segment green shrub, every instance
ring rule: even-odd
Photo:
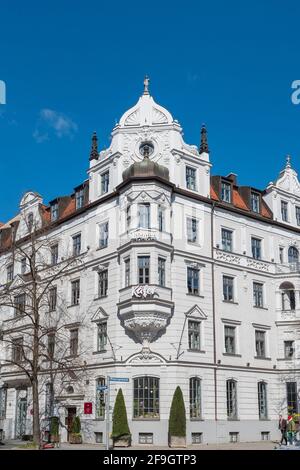
[[[54,416],[55,417],[51,417],[50,430],[50,434],[53,436],[58,436],[59,432],[59,418]]]
[[[130,430],[128,424],[126,408],[123,394],[121,389],[119,389],[116,399],[113,412],[113,426],[111,435],[113,439],[118,439],[127,436],[131,436]]]
[[[81,424],[79,416],[76,416],[73,421],[71,429],[72,434],[80,434],[81,428]]]
[[[169,436],[182,437],[186,437],[186,418],[185,407],[182,393],[181,389],[178,385],[173,396],[170,412],[169,423]]]

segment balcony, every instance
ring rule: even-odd
[[[216,260],[243,267],[248,268],[254,269],[258,271],[269,273],[274,273],[274,268],[275,264],[264,260],[255,259],[251,257],[247,256],[243,254],[239,254],[219,249],[215,249],[215,258]]]
[[[137,229],[132,229],[128,232],[123,233],[120,237],[120,246],[131,242],[137,243],[154,242],[160,242],[168,244],[171,244],[172,240],[170,233],[162,231],[156,229],[136,228]]]
[[[300,273],[300,262],[294,262],[292,263],[280,264],[276,264],[276,274],[291,274],[295,273],[296,274]]]

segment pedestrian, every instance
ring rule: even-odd
[[[292,416],[290,415],[288,416],[287,427],[287,435],[288,441],[290,445],[293,445],[295,438],[295,432],[296,428],[295,423]]]
[[[281,438],[280,445],[284,444],[283,443],[283,441],[285,441],[285,445],[287,445],[287,438],[286,434],[287,428],[287,423],[286,419],[284,419],[282,415],[279,415],[279,426],[278,426],[281,433]]]

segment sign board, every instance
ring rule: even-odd
[[[112,377],[111,377],[109,377],[110,382],[129,382],[129,378]]]
[[[84,405],[84,414],[92,414],[92,402],[85,402]]]
[[[108,386],[97,386],[97,390],[100,391],[104,391],[108,389]]]

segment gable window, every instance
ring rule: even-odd
[[[288,203],[285,201],[281,201],[281,213],[282,221],[288,222]]]
[[[74,305],[79,305],[80,293],[80,280],[76,280],[71,282],[71,305],[76,306]]]
[[[80,189],[78,189],[75,194],[76,208],[77,210],[83,207],[84,205],[84,189],[82,188]]]
[[[298,407],[297,386],[297,382],[286,382],[286,390],[287,404],[287,408],[288,414],[291,414],[298,413]]]
[[[159,257],[158,260],[158,280],[159,286],[164,287],[165,285],[165,272],[166,260],[163,258]]]
[[[51,213],[51,220],[52,222],[57,220],[59,215],[59,211],[58,204],[57,202],[54,203],[53,204],[52,202],[50,211]]]
[[[160,232],[164,231],[165,229],[165,210],[163,206],[159,205],[158,208],[158,228]]]
[[[48,340],[47,351],[49,359],[51,360],[54,358],[55,348],[55,333],[49,333],[48,336]]]
[[[130,275],[131,277],[130,270],[130,258],[128,258],[124,261],[125,269],[125,287],[131,286],[130,285]]]
[[[296,221],[298,226],[300,226],[300,207],[296,207],[295,209],[296,217]]]
[[[223,300],[225,301],[229,301],[233,302],[234,300],[234,278],[229,276],[223,276]]]
[[[224,326],[225,346],[225,352],[228,354],[236,354],[236,350],[235,339],[236,328],[232,326],[228,326],[226,325]]]
[[[257,307],[263,308],[263,284],[255,282],[253,284],[253,296],[254,306]]]
[[[221,184],[221,200],[228,203],[231,203],[231,184],[228,183],[223,181]]]
[[[107,269],[99,272],[98,273],[98,295],[99,297],[103,297],[107,296],[108,284],[108,271]]]
[[[143,228],[148,229],[150,228],[150,204],[148,203],[138,204],[139,214],[138,212],[139,218],[139,228]]]
[[[97,350],[98,352],[103,351],[106,349],[107,341],[107,322],[105,321],[98,323],[97,328]]]
[[[261,258],[261,239],[258,239],[254,237],[251,238],[251,243],[252,257],[255,259],[260,260]]]
[[[252,192],[251,193],[251,210],[254,212],[259,213],[260,211],[260,195],[258,193]]]
[[[261,381],[262,382],[258,382],[258,403],[259,415],[259,419],[266,419],[268,418],[267,401],[267,385],[266,383]]]
[[[21,261],[21,274],[25,274],[27,269],[27,262],[26,258],[22,258]]]
[[[232,240],[233,236],[233,232],[230,230],[222,228],[221,234],[222,236],[222,249],[225,251],[231,252],[233,251]]]
[[[201,322],[192,320],[188,320],[188,341],[189,349],[199,351],[201,348],[201,329],[200,331],[201,326]]]
[[[199,295],[199,269],[188,267],[187,270],[187,283],[188,293],[196,295]]]
[[[27,227],[29,232],[31,232],[33,227],[34,219],[33,213],[31,211],[28,215],[27,220]]]
[[[80,255],[81,251],[81,234],[76,234],[76,235],[72,237],[73,243],[73,256],[76,256]]]
[[[14,267],[12,263],[7,266],[7,283],[12,282],[14,277]]]
[[[159,378],[148,376],[133,378],[133,417],[136,418],[153,418],[151,419],[159,418]]]
[[[56,245],[52,245],[50,249],[51,253],[51,265],[53,266],[57,264],[58,262],[58,244],[54,244]]]
[[[190,190],[196,190],[196,169],[191,167],[186,166],[186,188]]]
[[[16,363],[18,363],[22,361],[24,356],[23,351],[23,337],[19,337],[21,338],[16,338],[12,340],[12,361]]]
[[[226,381],[226,388],[227,408],[227,415],[228,419],[232,419],[233,420],[237,419],[237,384],[235,380],[230,379]]]
[[[255,333],[255,341],[256,353],[256,357],[263,358],[267,357],[266,356],[266,341],[265,343],[266,332],[264,331],[256,330]]]
[[[193,419],[201,419],[201,379],[198,377],[193,377],[189,379],[190,411],[190,418]]]
[[[76,356],[78,353],[78,329],[79,328],[70,330],[70,355],[72,356]]]
[[[108,192],[109,188],[109,171],[107,171],[101,175],[101,194],[104,194]]]
[[[198,223],[197,219],[193,218],[187,218],[187,238],[188,242],[195,243],[197,243],[198,239]]]
[[[139,284],[149,284],[150,280],[150,257],[148,256],[139,256],[138,259],[138,280]]]
[[[284,341],[284,358],[287,359],[292,359],[294,356],[294,341]]]
[[[105,405],[106,407],[105,400],[105,393],[103,387],[105,387],[105,377],[101,377],[96,380],[96,419],[104,419],[105,417]]]
[[[104,223],[100,224],[99,229],[100,234],[99,241],[99,246],[100,248],[104,248],[108,246],[109,227],[108,221]]]
[[[25,313],[26,309],[26,297],[25,292],[14,297],[15,316],[23,315]]]

